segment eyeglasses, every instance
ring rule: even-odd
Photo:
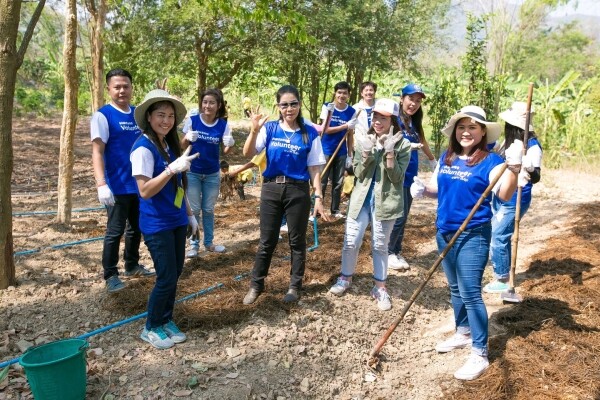
[[[295,109],[299,107],[299,102],[297,101],[293,101],[295,102],[283,103],[279,103],[278,105],[282,110],[286,110],[288,107],[294,109]]]

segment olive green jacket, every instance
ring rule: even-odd
[[[366,199],[372,180],[376,179],[373,193],[375,197],[375,219],[381,221],[392,220],[403,216],[403,187],[405,174],[410,158],[411,147],[409,140],[403,139],[395,145],[395,162],[393,168],[386,168],[385,151],[373,149],[366,158],[363,158],[363,151],[359,142],[355,141],[353,164],[356,181],[350,200],[348,211],[348,217],[356,219]]]

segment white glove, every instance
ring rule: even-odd
[[[191,161],[199,156],[199,153],[195,153],[194,155],[190,156],[189,154],[191,150],[191,146],[188,146],[184,153],[167,167],[170,172],[175,174],[189,170],[191,165]]]
[[[231,136],[233,135],[226,135],[228,136],[223,136],[223,143],[225,147],[230,147],[234,146],[235,142],[233,137]]]
[[[348,155],[346,158],[345,164],[345,168],[351,168],[353,164],[353,160],[352,156]]]
[[[522,168],[518,175],[518,181],[517,183],[519,187],[523,187],[527,185],[529,182],[531,178],[529,173],[526,169]]]
[[[420,199],[424,197],[425,186],[421,180],[417,177],[415,177],[413,182],[410,188],[410,192],[413,199]]]
[[[328,112],[333,112],[335,107],[335,106],[333,102],[329,103],[325,106],[325,107]]]
[[[194,142],[198,139],[199,133],[198,131],[189,130],[185,135],[185,139],[189,142]]]
[[[435,169],[437,166],[437,161],[435,158],[432,160],[428,160],[429,165],[432,171],[435,171]]]
[[[352,118],[351,120],[347,122],[348,128],[349,129],[354,129],[357,123],[357,119],[356,118]]]
[[[423,146],[423,144],[419,143],[414,143],[410,142],[411,150],[418,150],[422,148]]]
[[[390,133],[384,142],[383,145],[385,152],[388,153],[393,152],[396,145],[399,141],[403,139],[403,135],[401,131],[397,132],[396,134],[392,134],[392,129],[390,129]]]
[[[113,194],[108,186],[109,185],[103,184],[105,185],[100,186],[97,188],[98,194],[98,198],[100,203],[105,206],[113,206],[115,202],[115,200]]]
[[[188,224],[191,229],[192,235],[196,234],[198,231],[199,225],[194,215],[190,215],[192,216],[188,216]]]
[[[523,169],[526,170],[528,172],[533,172],[535,168],[533,164],[533,159],[526,154],[522,156],[522,171]]]
[[[522,165],[523,150],[524,150],[523,142],[519,140],[515,140],[505,151],[505,157],[507,165],[511,166]]]
[[[363,134],[365,135],[355,135],[355,138],[356,142],[360,144],[362,148],[363,152],[371,152],[373,148],[375,141],[375,136],[373,135],[369,135]]]

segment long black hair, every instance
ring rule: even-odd
[[[176,124],[174,124],[165,137],[165,141],[170,149],[172,150],[176,158],[180,157],[182,153]],[[153,143],[154,143],[162,157],[167,163],[173,162],[168,153],[164,148],[157,135],[153,130],[150,124],[147,122],[144,132]],[[172,102],[167,100],[156,102],[149,106],[144,117],[146,121],[153,111],[164,105],[169,105],[173,108],[175,115],[175,121],[179,120],[178,119],[176,108]],[[182,174],[182,181],[184,190],[187,190],[187,177],[185,171]],[[175,191],[177,190],[178,184],[176,173],[170,179],[174,186]]]
[[[400,105],[401,118],[407,128],[407,130],[411,122],[415,131],[419,137],[419,140],[421,143],[425,141],[424,134],[423,125],[422,121],[423,121],[424,114],[422,105],[420,105],[418,110],[411,116],[407,115],[404,111],[401,103]],[[403,102],[405,97],[410,95],[406,95],[401,97]]]
[[[218,108],[216,114],[216,118],[220,118],[226,120],[228,118],[226,105],[228,105],[224,99],[223,93],[220,89],[214,88],[210,88],[205,90],[201,93],[200,100],[200,107],[205,96],[209,95],[214,97],[218,104]]]
[[[504,132],[505,140],[500,150],[501,154],[503,154],[505,149],[509,147],[515,140],[519,140],[524,141],[524,137],[525,131],[522,129],[507,122],[505,122],[505,127]],[[529,131],[528,135],[528,139],[537,137],[534,131]],[[527,146],[527,143],[524,143],[524,146]]]
[[[299,107],[298,114],[296,118],[296,122],[301,130],[303,143],[306,144],[308,143],[308,134],[301,111],[301,98],[298,90],[295,86],[291,85],[285,85],[280,87],[276,94],[276,100],[278,105],[281,98],[284,94],[290,94],[294,95],[299,103]],[[284,119],[280,111],[280,121]]]

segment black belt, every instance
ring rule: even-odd
[[[270,178],[266,178],[265,177],[264,182],[272,182],[280,184],[289,183],[307,183],[308,181],[290,178],[286,176],[278,176],[276,177]]]

